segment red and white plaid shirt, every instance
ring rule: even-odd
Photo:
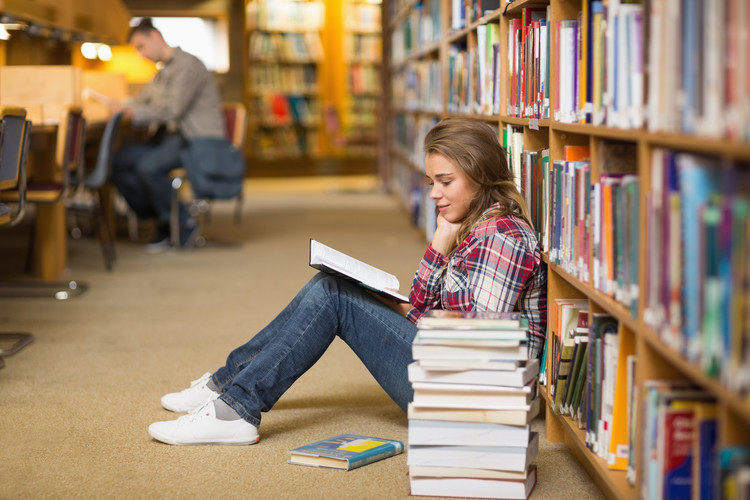
[[[412,308],[406,316],[415,324],[425,311],[435,309],[469,311],[520,311],[530,322],[530,357],[539,357],[544,343],[547,313],[546,270],[534,231],[523,219],[513,216],[491,218],[475,227],[454,253],[450,259],[428,246],[417,271],[411,288],[410,301]],[[489,210],[497,208],[495,204]]]

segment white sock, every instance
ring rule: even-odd
[[[216,419],[224,421],[232,421],[241,419],[240,415],[232,408],[228,405],[221,399],[214,400],[214,404],[216,412]]]

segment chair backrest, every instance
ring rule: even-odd
[[[82,178],[84,171],[83,153],[84,149],[85,121],[82,108],[77,106],[71,106],[66,109],[58,127],[57,140],[56,160],[58,168],[62,174],[64,187],[68,186],[69,172],[72,170],[78,173],[78,178]]]
[[[86,175],[84,183],[85,187],[93,189],[97,189],[103,185],[107,180],[110,174],[112,157],[116,140],[119,130],[123,115],[123,112],[118,112],[110,117],[105,126],[100,142],[95,167]]]
[[[20,183],[24,156],[27,124],[26,119],[26,110],[22,108],[8,107],[0,107],[0,190],[17,189]]]
[[[227,102],[222,104],[225,120],[227,139],[238,149],[244,153],[244,149],[246,141],[247,127],[247,113],[245,105],[239,102]]]

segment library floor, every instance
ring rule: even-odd
[[[69,241],[69,278],[88,283],[91,289],[71,300],[0,298],[0,331],[32,331],[36,342],[9,358],[0,373],[0,475],[3,479],[0,498],[248,498],[405,498],[409,496],[406,453],[347,473],[286,464],[289,448],[344,432],[407,440],[406,417],[389,399],[350,350],[338,340],[311,371],[304,375],[263,419],[260,444],[247,447],[173,447],[156,442],[146,433],[150,422],[176,417],[159,406],[161,394],[183,388],[189,381],[221,365],[227,353],[268,322],[314,273],[307,265],[309,237],[313,237],[396,274],[406,291],[425,246],[423,236],[410,226],[406,212],[369,177],[248,181],[241,225],[232,224],[232,205],[217,204],[203,231],[208,241],[204,248],[147,255],[142,244],[121,237],[117,243],[118,259],[111,273],[106,273],[96,240],[89,238]],[[537,463],[539,480],[532,499],[595,499],[603,496],[563,444],[545,443],[543,419],[537,419],[532,426],[543,434]],[[0,281],[29,279],[22,271],[29,225],[0,230]]]

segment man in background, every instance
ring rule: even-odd
[[[158,252],[170,248],[169,224],[172,192],[169,171],[182,166],[181,153],[191,142],[200,139],[225,139],[225,124],[218,87],[213,76],[198,58],[166,43],[160,31],[153,26],[151,19],[145,17],[129,31],[128,43],[143,57],[157,63],[159,70],[152,80],[134,97],[122,102],[110,102],[111,113],[120,111],[136,125],[148,125],[152,131],[146,142],[128,145],[117,152],[113,160],[112,182],[139,219],[158,219],[157,235],[147,247],[147,251]],[[180,208],[180,247],[189,249],[197,239],[199,228],[197,222],[181,203]]]

